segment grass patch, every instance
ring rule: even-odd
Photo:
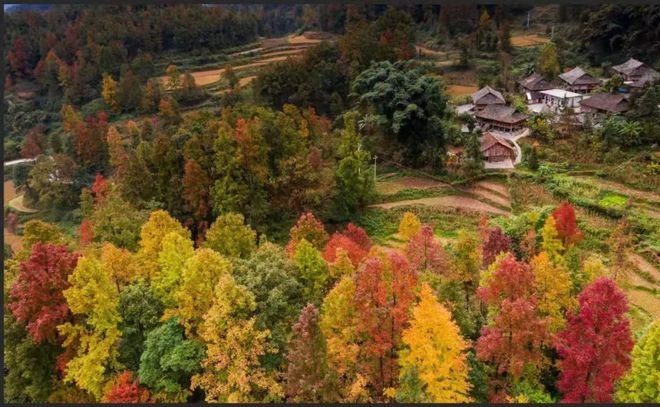
[[[624,209],[629,200],[629,197],[625,195],[616,193],[611,191],[602,191],[602,196],[598,202],[599,205],[604,207],[611,208]]]

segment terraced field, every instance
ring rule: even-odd
[[[288,58],[300,55],[308,48],[320,43],[323,39],[315,37],[327,37],[316,32],[309,35],[305,34],[296,36],[290,36],[263,40],[250,49],[234,53],[228,55],[229,59],[225,62],[210,69],[192,70],[191,74],[197,85],[206,88],[213,88],[212,93],[221,93],[226,89],[218,87],[222,80],[222,76],[230,64],[240,80],[239,85],[244,86],[250,83],[256,76],[251,73],[254,69],[278,62],[284,61]],[[168,80],[168,76],[161,76],[157,78],[165,85]],[[250,72],[242,77],[242,72]]]

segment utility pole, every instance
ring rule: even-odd
[[[528,11],[527,20],[527,29],[529,29],[530,23],[530,13],[532,12]]]
[[[376,181],[376,167],[377,157],[375,154],[374,159],[374,184]]]

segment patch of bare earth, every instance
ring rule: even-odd
[[[205,86],[217,82],[225,72],[226,68],[220,68],[216,69],[208,70],[205,71],[191,72],[191,74],[195,80],[195,83],[199,86]],[[283,61],[290,57],[300,54],[301,51],[297,51],[288,54],[266,58],[250,63],[233,67],[234,72],[250,68],[263,66],[271,63]],[[162,76],[158,79],[165,84],[168,80],[168,76]]]
[[[470,95],[477,91],[479,89],[475,86],[455,85],[448,85],[446,88],[448,94],[454,97]]]
[[[421,205],[430,206],[451,207],[476,212],[490,213],[500,215],[508,215],[508,212],[490,205],[471,198],[459,196],[441,196],[437,197],[433,197],[416,199],[399,201],[373,205],[371,206],[385,209],[389,209],[399,207]]]
[[[519,47],[524,47],[541,45],[549,42],[549,38],[539,36],[538,34],[530,34],[526,35],[511,36],[511,42],[512,46]]]

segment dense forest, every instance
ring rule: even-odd
[[[19,192],[4,204],[4,401],[9,403],[288,402],[659,402],[657,293],[660,226],[658,221],[660,81],[630,93],[628,111],[608,117],[601,125],[577,125],[566,118],[530,113],[515,86],[518,80],[536,71],[548,78],[581,64],[600,77],[632,56],[660,69],[660,6],[554,6],[549,8],[464,5],[272,5],[55,5],[44,10],[19,9],[5,15],[4,147],[5,171],[5,189]],[[453,94],[451,89],[487,86],[502,89],[506,102],[530,116],[521,165],[511,172],[486,171],[475,118],[456,112],[470,94]],[[530,47],[516,45],[529,36],[531,14],[540,43]],[[615,94],[622,79],[605,80],[598,90]],[[438,211],[428,201],[453,207]]]

